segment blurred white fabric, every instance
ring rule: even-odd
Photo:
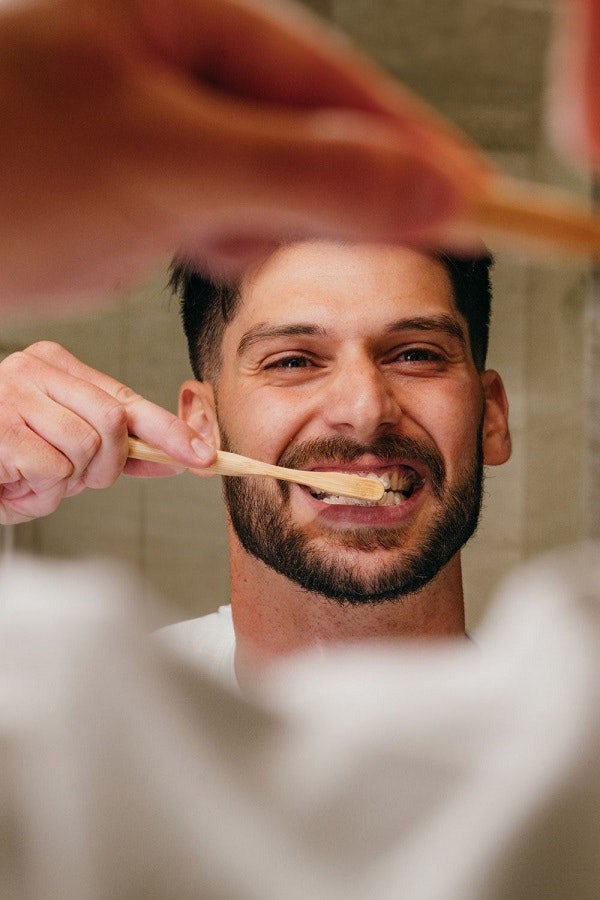
[[[206,672],[235,691],[239,690],[235,669],[235,652],[236,642],[231,609],[231,605],[221,605],[217,611],[200,617],[175,623],[164,627],[155,632],[156,638],[174,651],[188,658],[192,664],[199,663]]]
[[[243,700],[201,674],[193,665],[152,645],[136,623],[134,588],[122,572],[97,565],[43,565],[20,559],[2,570],[0,605],[1,897],[36,898],[256,898],[453,898],[598,898],[600,892],[600,552],[589,546],[528,565],[505,582],[475,647],[468,644],[354,647],[292,660],[273,674],[259,699]]]

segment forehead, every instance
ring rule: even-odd
[[[343,245],[331,242],[305,242],[280,248],[261,265],[245,277],[241,285],[239,306],[230,327],[236,332],[263,322],[315,321],[334,333],[350,325],[374,331],[387,322],[405,316],[450,314],[459,318],[454,305],[451,282],[443,264],[432,257],[403,247],[365,244]]]

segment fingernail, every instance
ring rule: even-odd
[[[191,446],[199,460],[203,462],[207,462],[212,460],[214,456],[214,448],[212,447],[206,442],[195,437],[191,442]]]

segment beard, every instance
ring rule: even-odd
[[[286,451],[279,460],[280,465],[298,469],[314,458],[324,462],[349,463],[365,454],[373,454],[383,462],[406,458],[421,462],[426,466],[429,486],[438,505],[416,549],[406,549],[410,526],[336,529],[325,534],[320,530],[317,541],[309,529],[294,525],[289,504],[290,486],[281,482],[270,484],[251,478],[223,478],[225,500],[234,531],[246,551],[307,591],[321,594],[342,604],[360,605],[396,600],[419,591],[429,583],[470,538],[477,528],[483,496],[483,459],[481,422],[473,456],[451,484],[447,483],[443,459],[433,443],[418,441],[399,435],[385,435],[366,447],[341,436],[313,440]],[[365,571],[364,555],[379,550],[394,551],[375,574]],[[224,449],[233,450],[226,435],[222,430]]]

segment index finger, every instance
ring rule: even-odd
[[[92,384],[116,400],[124,409],[127,419],[128,433],[141,438],[161,449],[187,467],[202,467],[211,464],[217,456],[215,450],[182,420],[172,413],[153,403],[112,377],[88,366],[58,345],[48,342],[41,342],[23,351],[60,369],[78,380]]]

